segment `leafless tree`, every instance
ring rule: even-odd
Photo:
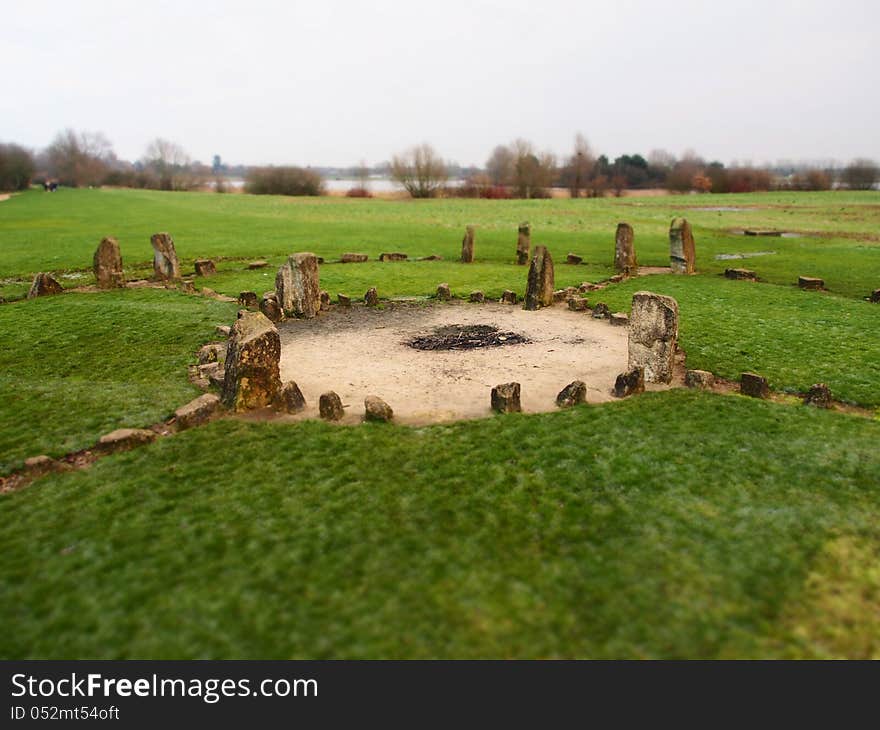
[[[595,158],[586,139],[582,134],[578,133],[575,138],[574,150],[569,157],[563,170],[563,178],[570,191],[571,197],[575,198],[580,197],[582,191],[586,189],[595,164]]]
[[[869,159],[861,158],[852,161],[843,171],[843,180],[851,190],[872,190],[880,178],[880,169],[874,161]]]
[[[509,146],[502,145],[496,146],[486,164],[487,173],[493,185],[500,186],[512,184],[514,173],[514,156]]]
[[[447,166],[430,144],[424,143],[410,149],[403,154],[394,156],[391,163],[391,177],[405,188],[413,198],[429,198],[435,196],[448,177]]]
[[[164,138],[157,138],[148,144],[142,160],[145,167],[150,170],[158,177],[160,190],[170,190],[186,189],[191,185],[186,173],[190,162],[189,156],[180,145]]]
[[[0,144],[0,191],[7,190],[15,191],[27,189],[29,185],[35,169],[34,159],[30,151],[16,144]]]
[[[547,197],[547,189],[552,186],[556,172],[556,156],[549,152],[537,154],[532,143],[521,138],[514,141],[510,147],[513,158],[513,183],[517,196],[524,198]]]
[[[46,150],[49,175],[70,186],[100,185],[107,171],[108,162],[115,159],[110,142],[102,132],[78,132],[69,128],[58,134]]]

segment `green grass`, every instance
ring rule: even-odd
[[[44,453],[55,456],[93,444],[101,434],[120,427],[144,427],[166,417],[200,392],[188,382],[187,369],[199,345],[212,338],[215,325],[232,322],[236,306],[161,290],[131,290],[102,293],[54,296],[0,306],[0,474],[19,465],[24,458]]]
[[[843,624],[870,611],[847,570],[835,570],[825,554],[843,540],[875,555],[880,542],[880,424],[847,416],[726,396],[677,391],[553,414],[509,417],[418,429],[387,426],[344,428],[309,421],[291,426],[222,421],[101,462],[86,472],[45,478],[26,490],[0,498],[4,517],[0,525],[0,621],[0,655],[9,658],[113,658],[630,657],[863,656],[877,650],[876,638],[852,624],[842,644],[817,622],[804,621],[804,605],[821,605],[839,584],[846,589],[834,612]]]

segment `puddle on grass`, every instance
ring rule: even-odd
[[[691,209],[695,210],[709,212],[746,212],[759,210],[759,208],[753,207],[718,206],[712,206],[708,207],[696,207]]]
[[[732,260],[743,259],[762,256],[774,255],[778,252],[775,251],[761,251],[757,252],[736,253],[730,254],[719,254],[715,256],[715,260]]]

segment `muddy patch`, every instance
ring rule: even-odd
[[[528,339],[517,333],[500,331],[497,327],[490,325],[468,325],[452,324],[439,327],[429,334],[421,335],[410,340],[406,344],[415,349],[422,350],[466,350],[487,347],[497,347],[527,343]]]

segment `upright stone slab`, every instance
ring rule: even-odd
[[[320,310],[321,305],[318,260],[314,253],[302,252],[290,255],[288,261],[280,267],[276,277],[276,293],[278,303],[287,316],[307,318],[313,318]]]
[[[517,248],[516,252],[518,265],[526,265],[529,261],[531,246],[531,227],[528,222],[524,222],[519,225],[518,229]]]
[[[121,253],[119,245],[116,239],[111,237],[106,237],[100,243],[93,257],[93,269],[97,284],[100,289],[111,289],[125,286]]]
[[[632,226],[624,222],[620,222],[617,227],[615,237],[615,250],[614,265],[615,271],[628,275],[637,273],[638,265],[634,245],[634,232]]]
[[[461,263],[470,263],[474,261],[475,228],[472,224],[466,227],[466,232],[462,241],[461,258]]]
[[[269,406],[277,401],[281,390],[279,367],[281,349],[279,333],[271,321],[259,312],[242,311],[233,326],[227,349],[222,401],[230,409],[238,411]]]
[[[536,310],[543,307],[552,305],[554,288],[554,271],[552,259],[546,246],[536,246],[528,274],[527,289],[525,299],[525,310]]]
[[[695,243],[690,225],[685,218],[673,218],[669,231],[670,247],[670,265],[673,273],[686,274],[692,274],[695,270]]]
[[[194,261],[195,275],[205,277],[212,276],[217,273],[216,265],[214,261],[210,259],[198,259]]]
[[[180,278],[179,264],[174,243],[170,234],[166,232],[151,235],[151,244],[154,250],[154,259],[153,263],[155,278],[162,280],[176,280]]]
[[[679,308],[677,302],[674,298],[641,290],[633,295],[628,338],[628,361],[630,369],[638,367],[644,368],[645,382],[654,382],[669,383],[672,378],[678,331]]]
[[[51,275],[41,272],[35,275],[27,295],[28,300],[38,297],[63,293],[63,287]]]

